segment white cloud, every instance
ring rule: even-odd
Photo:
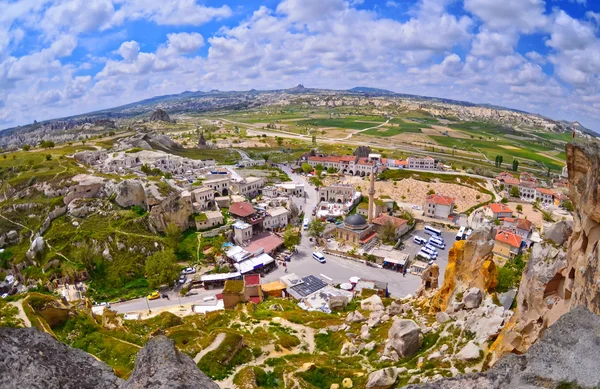
[[[478,56],[493,57],[512,54],[514,46],[515,46],[518,40],[518,35],[515,33],[506,31],[500,32],[490,31],[484,27],[475,37],[471,51],[471,54]]]
[[[120,5],[112,21],[112,25],[119,25],[128,20],[147,19],[161,25],[200,25],[215,19],[219,19],[228,17],[232,15],[231,9],[226,5],[219,7],[207,7],[202,5],[198,5],[195,0],[160,0],[156,1],[138,0],[113,0]]]
[[[201,48],[204,44],[204,39],[200,33],[192,33],[167,34],[167,49],[170,54],[187,54],[195,52]]]
[[[502,31],[503,30],[514,30],[526,33],[532,33],[544,27],[548,24],[548,20],[545,14],[545,4],[544,0],[504,0],[500,1],[478,0],[464,0],[464,8],[479,18],[491,29]]]
[[[62,29],[78,33],[83,32],[88,32],[100,28],[106,27],[107,23],[113,18],[115,11],[111,0],[65,0],[57,2],[46,11],[42,20],[41,25],[48,34],[57,34]]]
[[[118,52],[125,61],[133,61],[138,57],[140,49],[138,42],[134,41],[128,41],[122,43],[119,48]]]

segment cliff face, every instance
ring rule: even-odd
[[[143,389],[181,388],[198,389],[219,389],[218,385],[199,370],[190,358],[177,350],[171,340],[163,336],[158,336],[150,340],[146,346],[139,352],[133,373],[126,382],[115,376],[111,368],[83,351],[71,348],[58,341],[48,334],[33,328],[20,329],[0,328],[0,376],[2,380],[1,387],[7,389],[24,389],[33,388],[56,389],[94,389],[98,388],[115,389]]]
[[[600,147],[596,144],[591,143],[584,145],[566,145],[569,179],[569,196],[575,206],[573,232],[565,248],[552,243],[536,244],[524,273],[517,297],[517,309],[513,318],[504,329],[492,347],[496,360],[510,352],[523,353],[538,339],[545,329],[557,321],[559,317],[575,307],[581,305],[586,307],[596,314],[600,314],[600,277],[598,243],[600,236],[600,198],[599,194],[600,166]]]
[[[583,307],[578,307],[563,316],[552,326],[546,331],[541,339],[531,347],[525,355],[509,355],[485,373],[470,374],[421,385],[408,385],[405,389],[502,389],[569,388],[595,388],[600,384],[600,371],[597,367],[597,362],[600,357],[600,350],[597,346],[600,341],[600,317],[595,315]]]

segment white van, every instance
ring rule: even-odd
[[[427,243],[424,247],[432,251],[437,254],[437,250],[434,246],[429,243]]]
[[[423,244],[427,243],[427,240],[417,235],[413,238],[413,242],[419,244],[419,245],[423,245]]]
[[[303,230],[307,230],[308,229],[309,221],[306,219],[305,221],[304,219]]]
[[[314,259],[321,263],[325,263],[326,261],[326,260],[323,254],[319,252],[313,252],[312,256],[313,256]]]
[[[441,243],[438,241],[431,240],[430,239],[429,244],[440,249],[445,249],[445,244],[443,242]]]
[[[428,262],[432,260],[431,256],[426,253],[422,251],[420,251],[417,253],[417,257],[421,257],[422,258],[426,261]]]
[[[465,235],[465,238],[463,239],[468,239],[472,233],[473,231],[472,229],[468,229]]]
[[[425,247],[422,247],[421,250],[424,253],[428,255],[432,258],[436,258],[437,257],[437,253]]]
[[[445,241],[441,238],[437,237],[433,237],[433,235],[429,240],[429,242],[437,242],[439,244],[444,244],[445,246]]]

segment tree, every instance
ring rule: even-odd
[[[315,177],[311,177],[309,181],[310,181],[311,185],[312,184],[316,187],[320,187],[324,184],[323,183],[319,178],[318,176],[313,176]]]
[[[302,171],[306,174],[307,174],[313,171],[313,169],[311,165],[305,162],[301,165]]]
[[[338,170],[337,169],[333,167],[329,167],[327,170],[327,173],[330,174],[334,174],[338,172]]]
[[[308,232],[309,236],[316,237],[320,236],[324,231],[325,227],[325,223],[320,220],[320,219],[316,218],[312,219],[308,226]]]
[[[243,128],[239,130],[239,136],[243,138],[247,136],[247,130],[244,128]]]
[[[166,227],[165,233],[166,235],[167,243],[171,248],[175,249],[180,241],[182,236],[182,232],[179,226],[173,223],[168,223]]]
[[[22,146],[22,150],[25,151],[29,151],[31,148],[32,147],[28,144],[26,144]]]
[[[383,226],[381,232],[380,236],[381,236],[383,242],[387,244],[391,244],[395,243],[396,239],[396,228],[394,224],[391,220],[388,220]]]
[[[517,204],[516,208],[517,212],[521,213],[523,210],[523,208],[521,204]]]
[[[263,156],[262,157],[265,161],[266,162],[267,162],[269,158],[269,154],[265,153],[261,155]]]
[[[508,199],[506,198],[502,198],[501,202],[502,204],[506,204],[508,203]]]
[[[430,189],[427,193],[427,195],[431,195],[435,194],[435,191],[432,189]]]
[[[276,137],[276,141],[278,146],[282,146],[283,142],[283,138],[279,137]]]
[[[53,148],[55,145],[56,144],[52,141],[43,141],[41,142],[40,143],[40,147],[48,149],[49,148]]]
[[[322,164],[318,164],[315,166],[315,170],[318,176],[320,176],[323,171],[325,170],[324,166]]]
[[[565,200],[562,205],[562,207],[568,211],[572,212],[574,211],[574,207],[573,203],[569,200]]]
[[[172,285],[174,281],[178,278],[179,272],[176,263],[176,258],[173,250],[167,249],[153,254],[146,259],[145,270],[146,277],[151,287],[155,288],[164,284]]]
[[[299,232],[294,228],[290,225],[288,225],[283,235],[283,243],[286,249],[291,250],[293,250],[296,245],[300,244],[301,238],[301,236]]]
[[[312,144],[315,145],[317,144],[316,139],[317,139],[315,134],[313,134],[312,137]]]
[[[49,161],[52,159],[52,155],[50,154],[46,154],[45,157],[46,160]]]
[[[216,257],[221,256],[225,251],[224,247],[223,246],[226,242],[226,238],[222,235],[218,235],[213,239],[212,244],[212,252],[215,258]]]
[[[512,169],[513,171],[517,171],[518,169],[519,163],[517,159],[514,159],[512,163]]]
[[[518,186],[513,186],[510,191],[510,195],[511,197],[520,198],[520,192]]]

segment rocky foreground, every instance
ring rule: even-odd
[[[24,329],[0,328],[0,373],[3,388],[50,388],[128,388],[219,388],[217,384],[200,371],[189,357],[178,351],[171,340],[164,336],[156,336],[139,352],[133,372],[127,381],[117,378],[109,367],[83,351],[71,348],[59,342],[49,335],[32,328]],[[579,307],[562,316],[524,356],[509,355],[487,372],[460,376],[420,385],[408,385],[408,389],[499,389],[503,388],[522,389],[567,387],[591,388],[600,386],[600,370],[596,366],[600,356],[600,318],[583,307]],[[393,367],[374,372],[369,376],[368,388],[390,388],[396,382],[398,371]]]

